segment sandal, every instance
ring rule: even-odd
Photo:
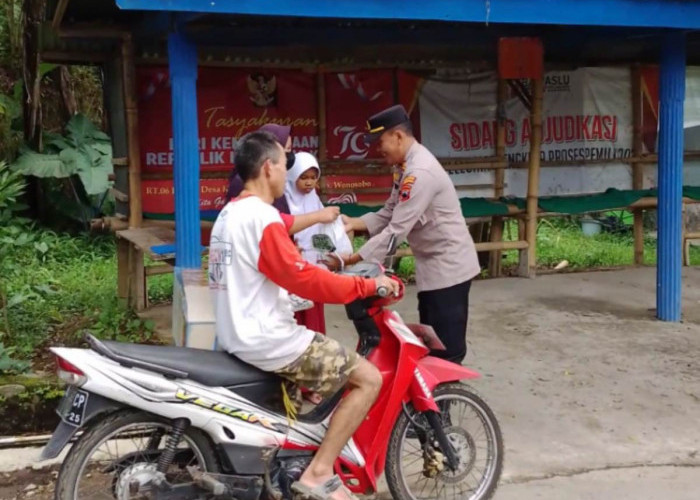
[[[339,476],[335,475],[323,483],[314,487],[307,486],[297,481],[291,485],[292,492],[295,493],[294,500],[329,500],[336,491],[341,490],[351,500],[359,500],[343,483]]]

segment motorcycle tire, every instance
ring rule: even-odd
[[[146,425],[150,424],[167,428],[169,420],[145,412],[134,410],[121,410],[102,417],[87,428],[70,450],[60,469],[55,488],[55,500],[79,500],[78,491],[79,480],[87,461],[91,456],[94,450],[100,447],[104,442],[124,429],[138,425]],[[189,428],[183,433],[183,439],[200,454],[204,467],[203,472],[216,473],[221,469],[214,448],[206,435],[197,429]]]
[[[428,428],[427,420],[410,408],[411,418],[405,411],[401,413],[392,431],[387,452],[385,473],[388,486],[394,500],[439,500],[443,498],[458,498],[466,500],[485,500],[491,498],[495,493],[503,467],[504,451],[502,434],[495,416],[488,406],[469,386],[459,383],[449,383],[438,386],[433,393],[435,399],[441,408],[447,408],[462,404],[471,409],[476,419],[480,422],[488,443],[485,457],[478,456],[481,451],[474,444],[474,439],[467,429],[453,422],[457,419],[443,414],[443,425],[448,438],[453,444],[460,443],[462,450],[468,454],[470,459],[466,465],[459,465],[467,470],[450,472],[443,460],[443,468],[432,477],[426,475],[425,459],[415,432],[411,432],[415,423]],[[466,491],[456,491],[461,482],[460,475],[465,482],[471,477],[475,463],[486,458],[486,469],[478,484]],[[401,455],[408,444],[419,451],[412,453],[420,455],[418,459],[412,458],[412,462],[404,465]],[[423,488],[418,491],[412,491],[411,486],[418,490],[415,484],[409,485],[408,478],[418,476],[415,481],[425,481]],[[409,472],[408,466],[423,466],[423,471]],[[435,482],[434,494],[431,494],[432,487],[426,488],[431,481]]]

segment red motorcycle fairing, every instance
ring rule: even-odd
[[[379,369],[383,379],[380,394],[364,420],[353,436],[355,443],[365,459],[365,465],[361,467],[340,458],[335,464],[335,471],[351,491],[358,494],[366,494],[376,491],[378,478],[384,472],[386,455],[392,430],[405,404],[411,403],[418,411],[439,410],[431,394],[436,386],[442,383],[479,377],[478,373],[453,363],[427,355],[430,351],[402,320],[398,314],[390,310],[372,307],[368,312],[378,326],[381,334],[379,344],[366,358]],[[287,443],[283,448],[299,448],[291,443]]]
[[[433,390],[439,385],[444,383],[479,378],[479,373],[457,364],[443,359],[431,356],[428,356],[418,360],[414,373],[414,379],[410,391],[410,398],[415,409],[420,412],[429,411],[427,410],[439,411],[432,395]]]

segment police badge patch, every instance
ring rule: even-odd
[[[411,190],[416,179],[415,176],[407,176],[403,181],[400,188],[399,193],[399,201],[406,201],[410,199]]]

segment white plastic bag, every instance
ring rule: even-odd
[[[339,255],[348,255],[353,253],[353,247],[349,237],[345,232],[343,221],[339,217],[334,223],[317,224],[308,229],[313,235],[318,234],[323,234],[328,236],[332,241],[335,248],[335,252]],[[326,257],[325,253],[313,248],[303,248],[302,253],[303,257],[308,261],[317,265],[323,265],[322,262]]]
[[[353,252],[353,248],[352,243],[346,232],[342,218],[338,218],[333,223],[319,224],[320,228],[319,233],[329,235],[335,246],[335,250],[339,255],[352,254]]]

